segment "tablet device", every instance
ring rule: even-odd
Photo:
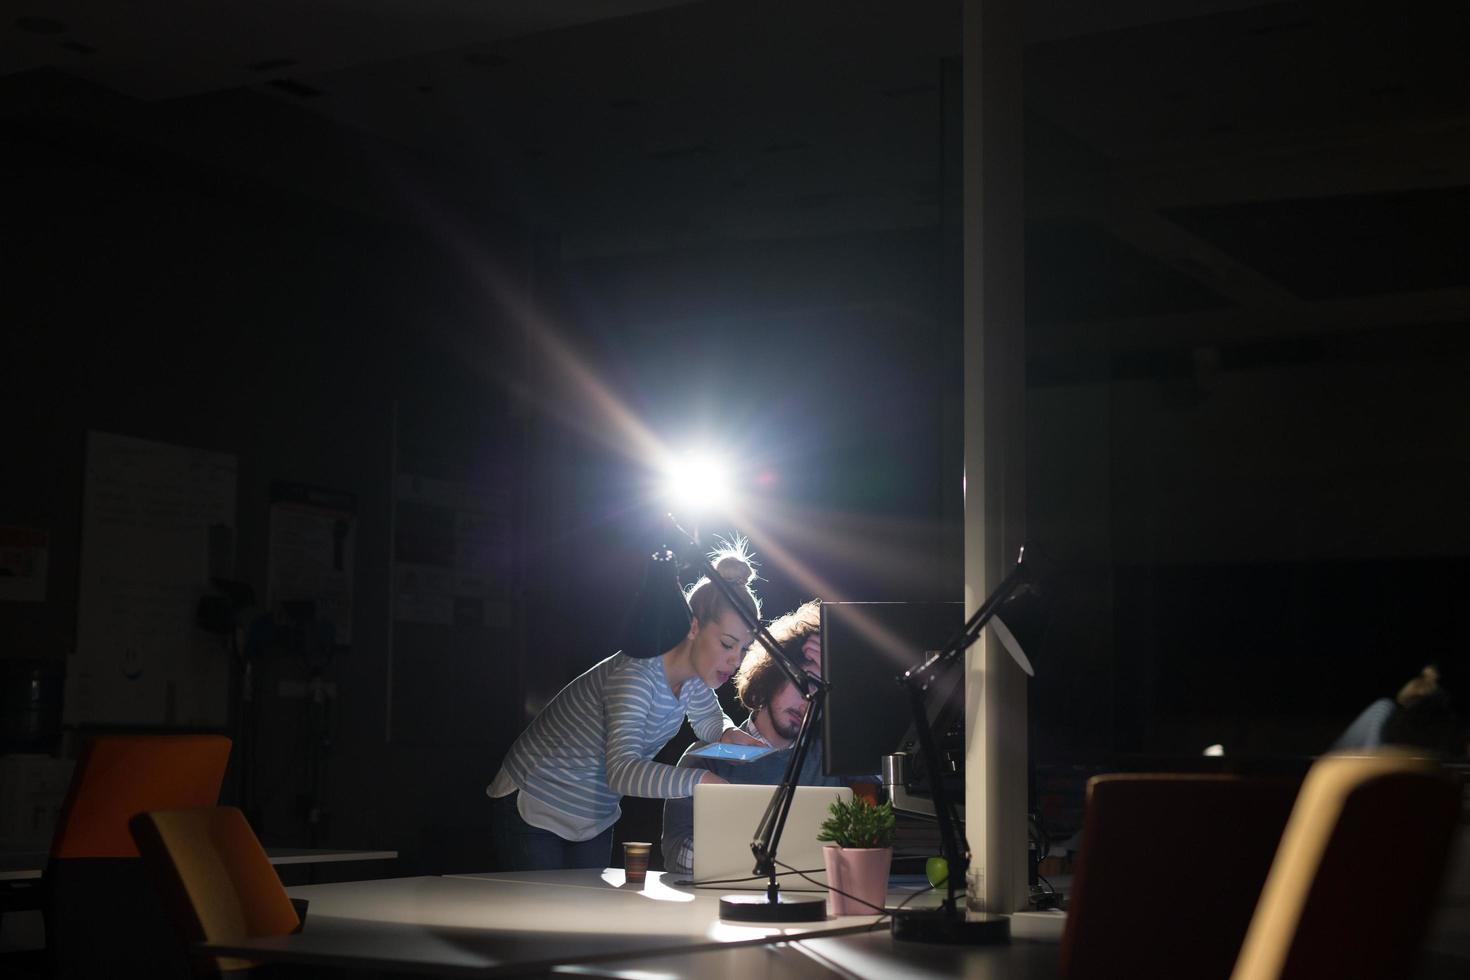
[[[749,762],[763,757],[777,750],[771,746],[716,742],[687,750],[686,755],[690,757],[721,760],[735,762]]]

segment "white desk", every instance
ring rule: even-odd
[[[397,859],[397,850],[318,849],[267,847],[266,851],[273,865],[303,865],[340,862]],[[21,881],[41,878],[49,856],[46,851],[8,851],[0,851],[0,881]]]
[[[398,854],[397,850],[363,850],[266,847],[265,849],[272,865],[302,865],[396,859]]]
[[[828,937],[865,932],[878,921],[872,915],[770,927],[722,923],[718,917],[719,893],[664,884],[662,872],[650,872],[645,886],[625,886],[621,869],[421,877],[294,887],[288,893],[311,902],[303,931],[299,935],[200,946],[201,951],[266,961],[445,974],[491,975],[546,971],[559,966],[732,948],[798,938]]]
[[[1058,974],[1058,944],[1017,940],[1005,945],[972,947],[895,943],[885,929],[829,937],[802,938],[759,946],[724,947],[653,957],[628,958],[555,967],[549,972],[556,977],[599,977],[611,980],[725,977],[771,980],[852,980],[859,977],[886,980],[947,980],[960,976],[970,980],[1055,980]]]
[[[38,879],[42,876],[44,867],[48,859],[48,854],[44,851],[17,851],[5,850],[0,852],[0,881],[21,881]]]

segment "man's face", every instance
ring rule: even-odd
[[[769,716],[772,726],[781,738],[789,740],[796,738],[807,704],[793,685],[788,682],[783,685],[769,705]],[[822,649],[819,635],[811,634],[805,639],[801,648],[801,655],[805,662],[802,666],[813,676],[821,677],[822,668]]]
[[[789,681],[784,683],[768,705],[767,709],[770,723],[776,734],[786,740],[796,739],[806,708],[806,702],[794,686]]]

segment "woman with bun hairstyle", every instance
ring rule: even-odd
[[[613,827],[620,815],[620,798],[630,796],[667,799],[691,796],[696,782],[726,782],[712,772],[652,762],[687,717],[699,740],[752,742],[724,713],[714,692],[735,673],[753,639],[752,631],[716,584],[703,577],[686,594],[692,620],[687,632],[670,650],[641,659],[619,651],[574,679],[551,700],[513,744],[487,794],[493,798],[493,845],[501,870],[542,870],[609,866]],[[759,617],[759,600],[749,586],[755,576],[742,541],[711,555],[712,565],[753,620]]]

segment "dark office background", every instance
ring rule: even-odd
[[[0,658],[57,663],[74,649],[84,450],[92,429],[236,455],[239,465],[235,577],[263,591],[271,483],[286,480],[349,492],[357,501],[354,638],[329,664],[334,699],[322,845],[396,847],[401,874],[488,864],[486,785],[530,711],[615,646],[617,627],[658,530],[648,471],[589,377],[669,444],[703,441],[736,453],[759,483],[754,534],[771,615],[821,590],[827,598],[919,600],[961,597],[959,2],[615,4],[591,23],[562,3],[385,8],[348,26],[310,5],[228,16],[160,2],[154,23],[119,24],[104,4],[17,7],[0,26],[1,524],[48,529],[51,564],[44,603],[0,603]],[[1470,338],[1470,128],[1467,14],[1457,5],[1121,2],[1101,11],[1057,0],[1028,6],[1025,87],[1028,533],[1059,565],[1059,597],[1032,688],[1033,756],[1046,764],[1097,763],[1132,754],[1194,756],[1214,741],[1241,755],[1309,755],[1428,660],[1463,656],[1470,633],[1461,611],[1470,569]],[[446,626],[394,621],[395,480],[420,476],[472,487],[501,531],[492,614]],[[306,668],[283,653],[262,662],[258,762],[263,839],[304,841],[303,701],[274,693]]]

